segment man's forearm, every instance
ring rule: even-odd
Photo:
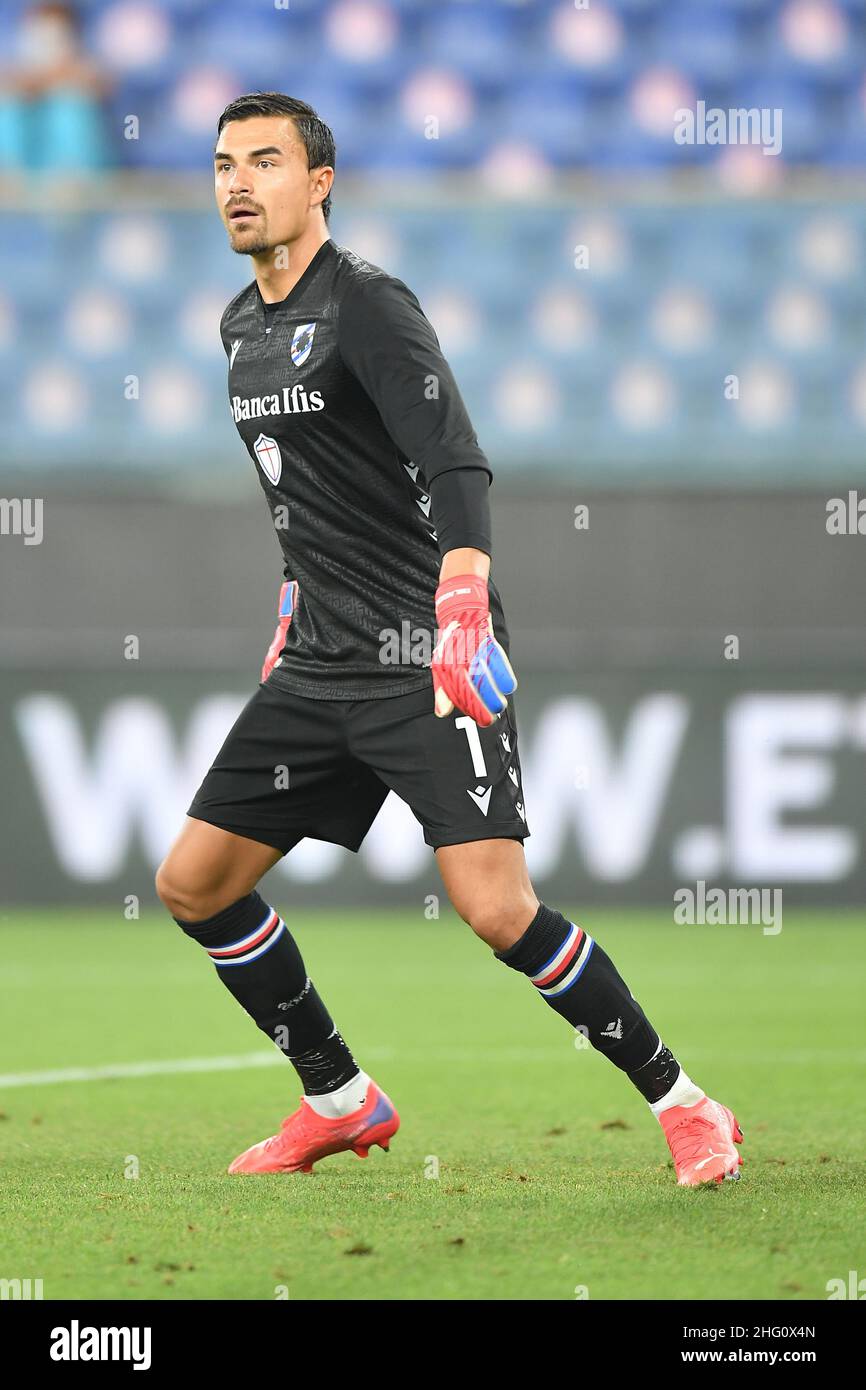
[[[429,484],[431,506],[430,519],[434,524],[441,556],[455,550],[477,550],[488,555],[492,554],[492,530],[489,499],[490,473],[485,469],[474,467],[455,467],[435,476]]]
[[[486,580],[489,576],[490,564],[490,556],[481,550],[469,547],[461,547],[448,552],[443,556],[439,578],[441,583],[455,576],[468,574],[472,574]]]

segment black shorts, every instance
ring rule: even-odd
[[[528,837],[514,712],[510,705],[493,725],[484,729],[457,712],[442,720],[434,715],[432,681],[430,688],[394,697],[360,700],[320,700],[291,694],[262,683],[237,718],[186,814],[288,853],[304,837],[333,842],[357,852],[390,789],[406,802],[422,826],[426,843],[434,848],[488,838],[524,838]]]

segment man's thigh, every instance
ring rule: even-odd
[[[353,706],[348,723],[349,745],[352,754],[407,803],[423,827],[425,841],[434,848],[502,836],[523,840],[528,836],[518,745],[516,716],[511,703],[495,723],[485,729],[458,711],[441,720],[434,715],[432,681],[429,689],[387,699],[360,701]]]
[[[445,846],[436,849],[436,859],[448,897],[458,914],[494,949],[505,950],[520,938],[538,912],[539,902],[531,883],[522,844],[511,838],[495,838]]]
[[[159,897],[174,916],[193,919],[207,918],[251,892],[262,877],[282,857],[279,849],[188,816],[158,871],[156,881]]]
[[[348,702],[317,700],[296,696],[262,683],[250,699],[232,727],[187,811],[189,816],[274,847],[284,854],[305,837],[331,841],[356,851],[388,792],[373,771],[350,758],[345,731]]]

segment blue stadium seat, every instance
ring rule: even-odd
[[[746,70],[754,71],[761,64],[762,53],[756,44],[744,44],[736,16],[729,10],[681,1],[662,9],[653,31],[647,59],[660,67],[672,67],[682,72],[699,85],[703,96],[707,85],[734,81]]]
[[[501,138],[528,141],[543,153],[551,164],[567,167],[589,160],[592,155],[592,105],[587,95],[576,87],[573,79],[539,80],[534,78],[526,81],[517,80],[510,86],[507,98],[498,100],[494,114],[494,125]]]
[[[480,87],[492,85],[498,88],[520,67],[519,16],[515,9],[480,5],[471,7],[453,6],[428,10],[417,32],[417,47],[412,50],[422,65],[442,66],[462,73]]]

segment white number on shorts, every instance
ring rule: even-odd
[[[455,727],[465,729],[475,774],[480,778],[486,778],[488,775],[479,736],[478,726],[474,720],[468,716],[461,716],[455,720]]]

